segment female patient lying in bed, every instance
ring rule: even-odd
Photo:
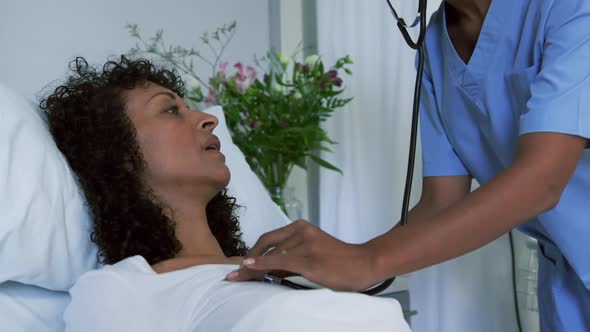
[[[213,133],[219,121],[214,116],[189,108],[183,100],[184,84],[175,72],[156,67],[147,60],[129,60],[123,57],[117,61],[109,61],[100,70],[90,66],[81,57],[72,62],[68,80],[40,103],[47,113],[50,129],[58,146],[77,175],[87,198],[94,223],[92,239],[99,247],[99,259],[107,265],[101,270],[89,272],[80,279],[71,291],[72,301],[65,315],[68,330],[141,331],[289,331],[293,330],[386,331],[407,329],[396,302],[356,294],[336,293],[328,290],[310,291],[293,291],[283,287],[253,282],[240,284],[225,282],[223,277],[238,265],[247,248],[241,238],[239,223],[234,211],[237,205],[234,198],[228,196],[225,189],[231,177],[218,139]]]

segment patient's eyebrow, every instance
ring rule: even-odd
[[[176,97],[173,93],[165,91],[163,92],[159,92],[155,94],[151,97],[150,98],[146,103],[147,104],[154,98],[157,96],[161,95],[165,95],[169,97],[171,99],[176,99]]]

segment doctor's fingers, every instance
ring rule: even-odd
[[[260,280],[265,275],[270,273],[270,270],[251,270],[246,267],[242,266],[237,270],[232,271],[226,275],[226,280],[234,282],[245,281],[256,280]]]
[[[306,252],[305,248],[307,247],[304,240],[303,236],[299,234],[293,234],[292,236],[286,239],[282,242],[278,244],[273,248],[263,255],[265,256],[274,255],[282,255],[287,254],[301,256],[305,256]],[[258,256],[250,256],[253,258]]]
[[[282,255],[276,255],[256,257],[245,263],[245,267],[239,270],[239,280],[242,280],[242,276],[252,275],[256,271],[284,271],[303,276],[307,275],[309,262],[307,257],[288,254],[284,254]]]
[[[259,270],[249,269],[247,265],[244,264],[244,261],[249,262],[259,260],[259,257],[249,257],[242,261],[239,269],[228,274],[227,280],[234,281],[244,281],[260,279],[266,274],[273,272],[272,274],[283,278],[289,276],[296,275],[296,273],[289,271],[290,272],[274,269],[276,270]],[[277,256],[283,256],[288,254],[292,256],[305,256],[305,251],[302,245],[304,240],[301,238],[292,237],[278,246],[269,250],[264,257]]]
[[[302,220],[297,220],[288,225],[262,235],[246,256],[247,257],[255,257],[264,255],[269,249],[278,247],[282,243],[291,238],[299,238],[311,224],[309,222]]]

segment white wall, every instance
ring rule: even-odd
[[[225,53],[230,60],[252,61],[254,53],[261,55],[270,48],[268,0],[140,0],[77,0],[36,1],[32,0],[0,0],[0,80],[27,96],[32,97],[50,82],[64,77],[68,62],[75,56],[84,56],[92,63],[101,64],[109,56],[127,52],[134,44],[125,27],[126,23],[137,23],[145,36],[151,36],[160,28],[164,29],[165,40],[185,45],[200,45],[200,35],[234,19],[239,23],[236,37]]]

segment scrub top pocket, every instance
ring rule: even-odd
[[[536,77],[539,72],[539,66],[537,64],[523,69],[519,69],[508,72],[505,76],[507,82],[508,94],[512,108],[516,112],[515,117],[517,119],[527,111],[527,103],[531,96],[531,86]]]

